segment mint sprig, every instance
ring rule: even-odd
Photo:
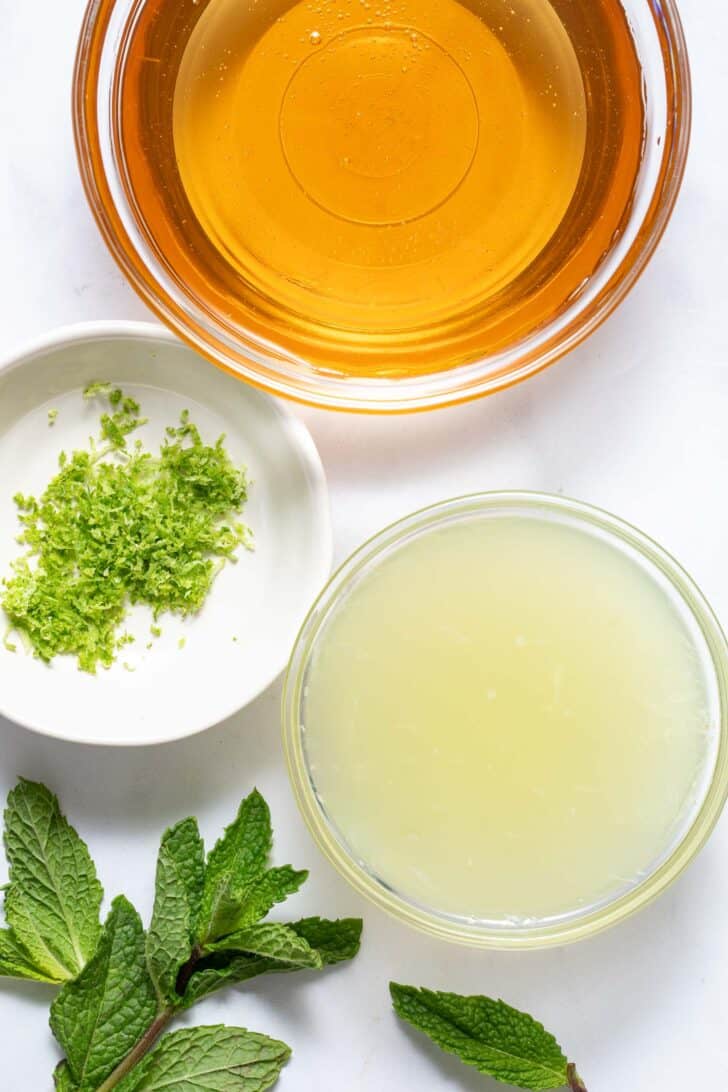
[[[427,1036],[443,1051],[454,1055],[465,1064],[500,1082],[537,1092],[568,1087],[574,1092],[587,1092],[573,1064],[568,1062],[555,1038],[530,1016],[503,1003],[483,996],[464,996],[391,983],[390,990],[395,1011],[400,1018]]]
[[[354,958],[360,947],[362,923],[358,918],[332,922],[315,917],[287,923],[261,921],[271,909],[298,890],[309,874],[289,867],[268,868],[273,839],[269,809],[257,791],[243,801],[237,816],[207,858],[195,819],[183,820],[163,834],[158,857],[154,906],[148,933],[134,907],[122,896],[115,899],[103,928],[98,920],[102,891],[85,844],[62,815],[56,797],[42,785],[22,780],[7,800],[5,840],[11,875],[5,896],[6,929],[0,929],[0,975],[31,979],[61,985],[51,1007],[51,1028],[66,1056],[53,1073],[56,1092],[149,1092],[186,1088],[215,1089],[219,1092],[264,1092],[274,1084],[291,1053],[287,1045],[241,1028],[204,1027],[166,1033],[173,1018],[216,990],[266,974],[318,969]]]

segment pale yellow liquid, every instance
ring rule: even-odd
[[[699,630],[666,582],[658,585],[642,562],[589,531],[519,516],[452,524],[401,546],[364,577],[324,626],[308,674],[304,702],[305,746],[311,777],[334,827],[365,867],[406,899],[451,914],[504,923],[551,919],[578,914],[639,883],[669,851],[691,821],[712,771],[717,734],[715,703]]]

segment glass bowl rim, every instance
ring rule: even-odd
[[[652,16],[661,48],[667,105],[665,130],[657,176],[646,210],[629,247],[593,299],[581,304],[562,326],[556,318],[497,355],[409,379],[373,380],[329,376],[290,352],[245,330],[235,339],[223,337],[223,331],[194,317],[191,307],[180,304],[167,292],[157,269],[150,265],[129,235],[111,189],[103,155],[98,106],[100,62],[109,23],[117,4],[134,0],[89,0],[78,44],[73,81],[73,123],[78,162],[86,195],[105,242],[127,280],[157,317],[197,351],[218,366],[268,392],[322,408],[371,413],[404,413],[458,404],[513,386],[541,371],[578,346],[612,314],[639,279],[662,238],[677,201],[685,171],[691,131],[692,95],[687,47],[676,0],[631,0],[644,6]],[[112,86],[104,91],[111,97]]]
[[[682,874],[704,845],[716,824],[728,797],[728,643],[715,613],[690,575],[659,543],[626,521],[601,508],[580,501],[543,492],[514,490],[481,492],[459,496],[422,508],[388,525],[364,542],[340,565],[311,608],[296,639],[285,677],[281,707],[284,752],[296,803],[315,842],[334,868],[362,895],[400,921],[432,936],[474,947],[496,949],[533,949],[561,945],[592,936],[626,919],[655,900]],[[300,708],[303,679],[320,629],[333,608],[344,599],[360,574],[383,554],[411,536],[433,529],[455,514],[474,515],[507,506],[550,512],[600,530],[609,540],[631,547],[652,569],[660,572],[688,609],[705,642],[719,701],[718,745],[712,776],[692,822],[663,860],[640,884],[580,917],[554,923],[494,929],[415,904],[395,892],[357,862],[335,832],[313,790],[303,754]]]

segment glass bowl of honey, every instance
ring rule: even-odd
[[[313,606],[294,647],[283,696],[283,736],[291,781],[301,812],[318,846],[351,886],[398,919],[433,936],[475,946],[506,949],[546,947],[585,938],[626,918],[664,892],[699,851],[720,816],[728,791],[728,649],[719,624],[692,580],[664,550],[639,531],[607,513],[562,497],[512,491],[459,497],[416,513],[380,532],[347,560]]]
[[[331,408],[393,413],[456,403],[514,384],[553,362],[592,332],[619,303],[643,270],[664,231],[680,187],[690,138],[690,78],[684,38],[674,0],[332,0],[90,0],[81,34],[75,76],[74,108],[76,139],[84,185],[103,235],[129,281],[163,321],[219,366],[273,393]]]

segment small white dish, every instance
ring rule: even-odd
[[[0,645],[0,714],[43,734],[82,743],[120,746],[158,744],[201,732],[245,706],[273,682],[285,666],[300,624],[331,572],[332,538],[326,482],[318,453],[304,425],[273,398],[215,369],[167,332],[153,324],[118,322],[79,325],[55,331],[0,366],[0,578],[7,575],[11,561],[23,551],[16,541],[19,527],[13,496],[17,491],[38,495],[56,471],[59,452],[87,446],[89,436],[97,434],[101,408],[97,401],[83,401],[82,390],[90,380],[112,381],[137,398],[150,422],[135,434],[148,450],[158,450],[166,426],[175,424],[186,407],[208,443],[224,432],[231,459],[246,466],[252,485],[242,519],[254,532],[255,551],[240,550],[238,563],[225,565],[199,615],[183,620],[167,614],[159,620],[162,637],[151,638],[152,614],[147,608],[133,608],[126,627],[136,642],[120,652],[115,666],[94,676],[79,671],[74,657],[63,656],[47,665],[19,646],[15,654]],[[59,411],[51,428],[48,415],[50,409]]]

